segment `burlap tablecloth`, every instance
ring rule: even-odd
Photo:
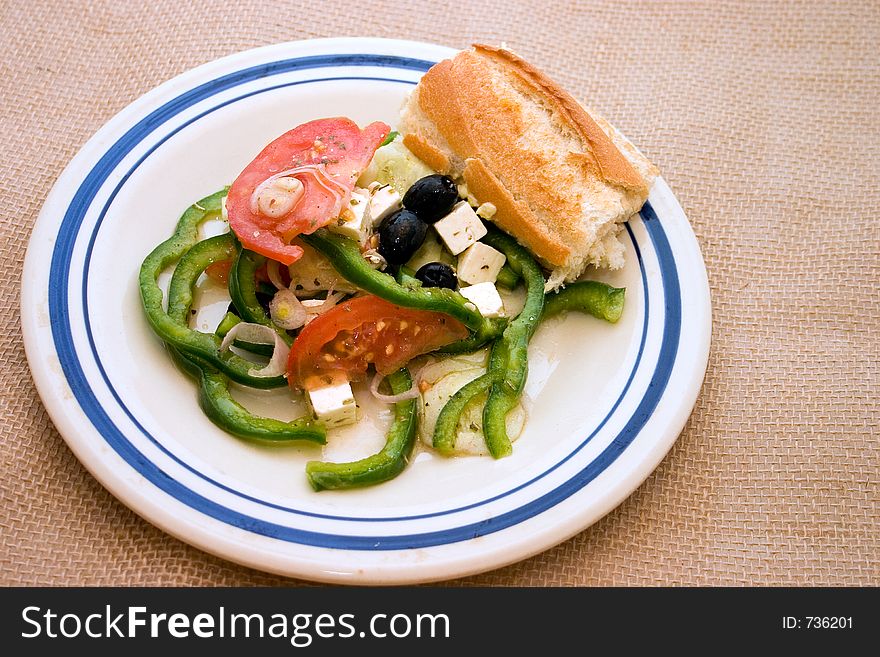
[[[533,2],[496,0],[462,3],[349,3],[222,1],[90,2],[16,0],[0,3],[0,269],[0,401],[0,584],[231,585],[293,582],[227,563],[167,536],[119,503],[86,472],[54,429],[33,387],[23,351],[18,307],[21,265],[32,225],[56,176],[90,135],[116,112],[154,86],[195,65],[247,48],[294,39],[351,35],[408,38],[464,47],[475,41],[506,42],[611,119],[656,162],[683,204],[702,246],[712,290],[714,333],[710,362],[700,399],[680,439],[652,476],[617,510],[573,539],[528,561],[459,582],[488,585],[676,584],[880,585],[880,509],[878,503],[880,428],[880,233],[876,216],[880,193],[880,57],[880,5],[876,2]]]

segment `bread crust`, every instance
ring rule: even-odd
[[[403,113],[404,144],[431,167],[467,183],[469,192],[481,202],[492,202],[497,210],[492,221],[523,243],[547,266],[559,271],[554,280],[574,280],[595,257],[590,253],[608,224],[624,221],[641,207],[648,194],[647,182],[604,130],[575,99],[537,69],[507,50],[477,43],[471,48],[433,66],[423,77]]]
[[[648,190],[644,180],[582,106],[567,92],[536,68],[524,60],[508,50],[483,44],[473,44],[474,51],[485,53],[503,62],[515,73],[524,77],[545,93],[547,97],[556,103],[559,111],[566,116],[570,125],[576,129],[583,140],[589,144],[591,150],[584,153],[595,166],[597,174],[606,182],[626,188],[647,196]]]
[[[535,254],[539,253],[542,260],[553,267],[564,266],[571,254],[571,248],[555,239],[542,223],[532,221],[529,209],[515,199],[479,158],[469,158],[466,162],[463,177],[470,193],[479,199],[490,199],[497,209],[493,219],[495,224],[508,233],[514,236]]]
[[[441,150],[435,146],[429,141],[423,137],[412,133],[404,134],[403,141],[404,146],[423,162],[438,173],[447,174],[451,173],[451,165],[449,157]]]

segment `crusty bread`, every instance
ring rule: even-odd
[[[657,169],[603,118],[591,116],[579,103],[538,70],[508,50],[482,45],[478,45],[430,68],[404,105],[399,126],[406,146],[432,168],[467,184],[469,193],[481,202],[491,202],[497,209],[492,221],[531,250],[551,272],[548,290],[579,277],[588,265],[615,268],[623,266],[623,246],[617,239],[621,224],[642,207]]]

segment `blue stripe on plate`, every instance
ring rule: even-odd
[[[317,518],[347,521],[380,522],[415,520],[452,514],[478,507],[508,496],[540,480],[560,467],[578,453],[604,427],[624,398],[638,370],[647,336],[649,311],[649,294],[645,269],[638,242],[627,224],[626,228],[636,253],[645,294],[644,305],[644,322],[638,351],[632,369],[620,394],[610,410],[589,436],[564,458],[545,471],[518,486],[492,497],[464,506],[431,513],[405,516],[371,517],[341,516],[306,511],[265,501],[232,488],[202,473],[178,457],[166,447],[142,425],[121,398],[109,379],[94,342],[88,310],[88,279],[91,257],[98,234],[108,211],[119,191],[138,167],[156,150],[169,139],[192,123],[219,109],[243,99],[259,94],[290,86],[344,80],[358,80],[396,82],[412,85],[416,82],[387,78],[345,76],[341,77],[317,78],[276,85],[241,95],[223,102],[186,121],[167,134],[146,152],[121,179],[108,198],[98,218],[87,248],[84,267],[86,272],[82,286],[82,293],[86,331],[92,353],[105,384],[120,407],[142,434],[164,453],[182,467],[200,478],[224,491],[256,504],[294,514]]]
[[[317,78],[276,85],[247,93],[225,101],[199,114],[176,127],[150,148],[121,179],[112,192],[100,213],[88,245],[84,265],[86,273],[82,286],[82,293],[86,331],[92,353],[105,384],[120,407],[142,434],[164,453],[182,467],[200,478],[224,491],[256,504],[294,514],[317,518],[347,521],[380,522],[415,520],[452,514],[478,507],[508,496],[538,481],[557,469],[575,455],[604,427],[624,398],[638,370],[647,336],[649,311],[649,297],[645,270],[638,244],[631,230],[627,229],[635,250],[645,293],[644,323],[638,352],[631,371],[621,393],[607,414],[586,439],[564,458],[545,471],[526,482],[500,494],[466,506],[430,513],[406,516],[372,517],[340,516],[306,511],[265,501],[232,488],[206,475],[179,458],[150,433],[145,428],[122,400],[109,379],[94,342],[88,310],[88,279],[91,257],[98,234],[108,211],[119,191],[138,167],[156,150],[169,139],[192,123],[217,110],[243,99],[259,94],[290,86],[331,81],[350,80],[382,81],[415,84],[415,82],[390,78],[344,76],[340,77]]]
[[[71,388],[84,411],[111,447],[136,470],[158,487],[190,507],[233,526],[277,539],[316,546],[347,549],[386,550],[432,546],[463,540],[498,531],[534,516],[562,501],[591,481],[615,460],[638,434],[662,396],[677,352],[680,323],[681,303],[677,272],[669,244],[659,220],[648,203],[642,211],[645,226],[658,254],[666,304],[666,314],[659,361],[647,393],[625,428],[598,457],[574,477],[548,493],[517,509],[482,522],[435,532],[397,536],[350,536],[306,531],[260,520],[229,509],[190,490],[166,474],[136,449],[112,422],[93,394],[77,357],[68,320],[67,283],[71,257],[77,234],[89,205],[114,168],[143,138],[182,110],[221,91],[258,78],[294,70],[332,66],[382,66],[424,71],[432,62],[391,56],[357,55],[332,55],[292,59],[249,68],[201,85],[173,99],[140,121],[109,149],[89,173],[75,194],[62,222],[51,263],[49,298],[51,324],[57,353]],[[397,520],[401,518],[340,518],[358,521]],[[114,396],[132,420],[137,422],[111,387]],[[89,256],[100,221],[89,243]],[[642,279],[647,294],[646,275],[642,266]],[[637,364],[645,338],[644,331]],[[110,386],[102,367],[104,381]],[[104,207],[103,217],[112,198]]]

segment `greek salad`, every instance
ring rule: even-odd
[[[544,271],[531,253],[491,223],[497,208],[470,195],[463,183],[432,170],[407,150],[399,136],[381,121],[361,128],[347,117],[318,119],[296,127],[269,143],[227,188],[193,204],[182,215],[173,234],[145,258],[139,275],[140,292],[147,321],[179,366],[198,381],[200,406],[212,422],[234,436],[268,445],[305,441],[325,443],[336,428],[360,421],[351,383],[368,380],[371,394],[394,409],[384,449],[355,462],[310,461],[305,470],[314,490],[357,488],[390,480],[406,467],[418,439],[442,455],[509,455],[527,420],[521,397],[528,371],[528,344],[539,323],[551,316],[574,310],[614,323],[622,314],[625,290],[594,281],[581,281],[546,296]],[[263,389],[283,387],[308,401],[309,414],[290,422],[254,415],[230,393],[234,384]],[[206,276],[226,288],[230,307],[212,334],[191,327],[196,285]],[[220,219],[228,224],[228,230],[202,240],[199,229],[206,221]],[[165,270],[173,271],[166,290],[158,281]]]

